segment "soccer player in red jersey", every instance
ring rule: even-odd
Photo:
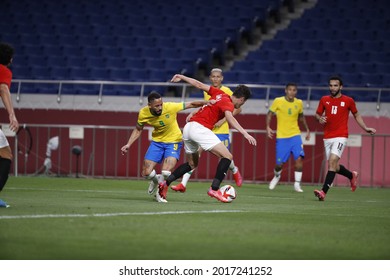
[[[19,125],[14,112],[12,101],[10,93],[10,88],[12,77],[12,71],[8,68],[11,64],[13,59],[14,49],[9,45],[5,43],[0,43],[0,95],[3,103],[8,113],[9,117],[9,126],[12,131],[17,132]],[[12,152],[9,145],[7,139],[2,130],[0,130],[0,191],[3,189],[7,181],[11,165],[12,156]],[[9,207],[6,203],[0,199],[0,207]]]
[[[198,166],[199,154],[200,146],[204,151],[208,151],[220,158],[216,173],[208,193],[208,195],[217,199],[223,202],[228,202],[219,190],[220,185],[224,178],[231,163],[233,156],[221,140],[214,134],[212,130],[217,122],[225,117],[229,124],[243,135],[251,145],[256,145],[256,141],[238,122],[233,116],[233,110],[241,107],[251,95],[250,89],[244,85],[239,85],[234,91],[231,97],[219,89],[202,83],[192,78],[187,77],[176,73],[171,80],[171,82],[177,82],[184,81],[201,90],[208,92],[210,99],[216,101],[204,106],[191,117],[183,129],[183,138],[187,162],[178,167],[165,181],[159,184],[159,194],[166,199],[168,187],[171,183],[185,174]]]
[[[352,98],[341,93],[343,83],[340,77],[334,76],[329,78],[329,85],[330,95],[321,97],[315,116],[316,118],[324,127],[324,144],[326,155],[328,162],[328,171],[322,189],[313,191],[315,195],[322,202],[325,198],[326,194],[332,184],[336,174],[337,173],[346,177],[350,180],[351,188],[352,192],[356,190],[357,184],[358,172],[349,170],[339,163],[342,154],[347,143],[348,135],[348,124],[349,112],[351,112],[359,126],[368,133],[374,135],[377,131],[373,128],[367,127],[357,109],[355,102]]]

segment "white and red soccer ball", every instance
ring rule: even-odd
[[[228,202],[232,202],[236,197],[236,192],[233,186],[229,185],[223,185],[219,190],[226,199],[227,197]]]

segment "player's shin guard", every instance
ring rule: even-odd
[[[3,189],[8,179],[9,173],[11,166],[11,160],[6,158],[0,158],[0,191]]]
[[[152,171],[149,175],[145,176],[145,179],[151,180],[155,183],[158,184],[158,178],[156,176],[157,174],[155,170],[152,170]]]
[[[218,190],[220,186],[221,183],[226,175],[228,169],[231,162],[232,161],[226,158],[222,158],[219,162],[216,173],[215,178],[214,178],[211,186],[213,190]]]
[[[186,173],[192,170],[192,169],[188,162],[185,163],[181,165],[171,173],[166,180],[166,184],[169,186],[172,182],[181,177]]]

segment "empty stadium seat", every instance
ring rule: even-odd
[[[72,79],[125,79],[128,73],[130,80],[145,81],[149,79],[160,80],[160,75],[187,71],[190,75],[194,73],[196,60],[200,59],[207,64],[212,58],[211,49],[216,48],[223,54],[225,40],[229,37],[234,41],[241,27],[248,29],[253,25],[253,19],[263,17],[265,12],[287,3],[283,1],[273,0],[262,1],[246,0],[240,3],[204,0],[174,5],[152,1],[120,1],[114,5],[106,1],[88,2],[56,1],[42,0],[39,5],[33,5],[29,2],[5,0],[3,19],[8,24],[0,23],[0,39],[14,43],[17,50],[14,61],[14,77],[61,79],[68,77]],[[287,28],[278,32],[271,40],[265,40],[258,50],[249,53],[243,61],[234,64],[229,71],[225,71],[225,78],[231,78],[233,82],[245,82],[280,85],[291,79],[299,84],[316,85],[326,82],[325,76],[335,73],[345,76],[345,83],[349,85],[371,85],[382,86],[389,83],[388,78],[390,60],[389,25],[387,9],[382,7],[384,2],[375,0],[366,7],[363,0],[356,0],[342,4],[338,1],[320,1],[311,9],[305,11],[301,18],[293,19]],[[217,16],[209,11],[215,7],[219,12]],[[79,93],[89,90],[73,88]],[[34,68],[38,63],[41,68]]]

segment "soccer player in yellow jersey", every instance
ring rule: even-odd
[[[272,139],[275,132],[270,127],[271,120],[273,115],[276,115],[277,120],[276,143],[276,164],[274,170],[274,176],[269,185],[269,189],[273,190],[276,186],[280,179],[282,168],[284,163],[287,162],[291,154],[293,155],[295,162],[295,171],[294,175],[295,179],[294,188],[295,192],[303,192],[300,185],[302,176],[302,172],[304,153],[300,129],[298,125],[298,120],[300,120],[306,129],[306,134],[305,139],[310,140],[310,131],[303,114],[303,104],[302,100],[296,98],[297,92],[297,85],[293,83],[288,83],[285,88],[285,96],[276,98],[273,102],[266,117],[266,126],[268,137]]]
[[[208,103],[207,101],[180,102],[181,103],[169,102],[163,103],[161,95],[157,92],[153,91],[148,95],[148,105],[142,108],[139,112],[137,123],[127,143],[121,149],[123,155],[128,152],[130,147],[140,136],[146,123],[154,128],[152,135],[152,140],[148,149],[145,155],[142,171],[142,176],[151,181],[148,190],[149,195],[153,195],[158,185],[158,181],[169,176],[174,168],[179,158],[182,145],[182,133],[177,122],[177,113],[186,109],[200,107]],[[162,163],[161,175],[157,175],[155,169],[156,163]],[[159,202],[167,202],[164,198],[160,197],[157,191],[155,199]]]
[[[223,118],[215,124],[213,131],[224,144],[230,151],[230,135],[228,122]],[[227,87],[222,85],[223,77],[223,73],[221,69],[217,68],[213,68],[210,73],[209,78],[212,86],[218,88],[230,96],[234,93]],[[170,186],[173,190],[181,192],[185,192],[187,183],[190,177],[194,170],[193,170],[183,175],[182,182],[175,186]],[[235,180],[237,186],[241,186],[243,180],[238,168],[235,165],[232,159],[229,169],[232,171],[234,180]],[[209,93],[203,91],[205,101],[210,99]],[[241,108],[233,110],[233,117],[241,112]],[[188,119],[191,117],[194,112],[186,119]]]

